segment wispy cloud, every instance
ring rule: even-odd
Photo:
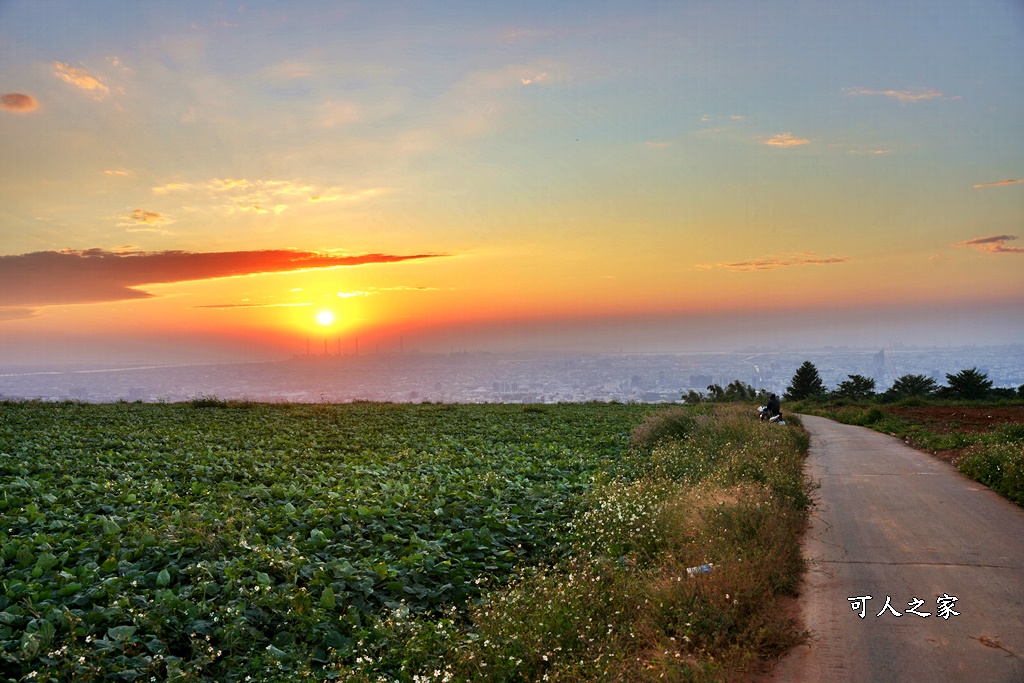
[[[767,145],[785,148],[809,144],[810,140],[795,137],[792,133],[787,132],[775,136],[767,140],[762,143]]]
[[[123,220],[127,221],[129,225],[133,224],[156,225],[172,222],[171,220],[161,213],[140,209],[136,209],[131,214],[121,217]]]
[[[979,251],[992,254],[1001,253],[1024,253],[1024,248],[1020,247],[1009,247],[1005,243],[1018,239],[1015,235],[996,235],[994,236],[982,237],[953,244],[953,246],[960,247],[972,247]]]
[[[152,191],[158,194],[165,194],[170,192],[190,190],[195,186],[190,183],[171,182],[164,185],[152,187]]]
[[[944,97],[943,93],[934,89],[902,90],[876,90],[858,87],[852,87],[844,89],[847,95],[856,95],[879,96],[887,97],[896,99],[902,103],[913,103],[930,99]]]
[[[246,303],[224,304],[209,304],[192,306],[193,308],[210,309],[227,309],[250,308],[268,308],[291,307],[310,307],[313,303],[305,302],[303,303]]]
[[[214,178],[204,182],[172,182],[151,188],[154,193],[164,195],[175,193],[190,193],[192,200],[197,196],[207,199],[214,208],[228,213],[249,212],[260,214],[280,214],[296,201],[323,202],[356,202],[370,199],[389,192],[388,188],[378,187],[364,188],[322,187],[307,183],[291,180],[274,180],[235,178]]]
[[[356,202],[375,197],[384,194],[387,190],[383,188],[351,189],[336,188],[326,188],[323,193],[309,196],[309,201],[314,202],[331,202],[335,201],[350,202]]]
[[[94,75],[87,70],[73,67],[69,65],[58,62],[54,62],[54,71],[55,75],[70,84],[84,90],[96,91],[98,96],[106,95],[109,91],[109,87],[103,83]]]
[[[147,252],[117,252],[101,249],[38,252],[18,255],[0,256],[0,308],[22,308],[52,305],[96,303],[151,298],[151,294],[137,288],[143,285],[192,281],[260,274],[390,263],[442,257],[446,254],[423,254],[401,255],[379,253],[355,255],[294,250],[278,250],[202,253],[179,251]]]
[[[742,121],[748,118],[744,115],[736,115],[736,114],[724,116],[713,116],[709,114],[703,114],[699,120],[703,123],[707,123],[718,120],[723,120],[727,119],[733,121]]]
[[[38,108],[38,103],[36,99],[29,95],[18,93],[9,93],[0,96],[0,109],[7,111],[19,113],[26,113],[34,110]]]
[[[31,308],[13,307],[0,307],[0,322],[15,320],[22,320],[37,317],[37,311]]]
[[[820,257],[812,253],[798,253],[789,255],[773,256],[746,261],[712,264],[704,264],[696,267],[703,269],[710,269],[717,268],[740,272],[760,270],[772,270],[785,267],[804,266],[814,266],[839,264],[848,262],[848,257]]]
[[[1003,186],[1024,183],[1024,179],[1006,179],[1006,180],[977,184],[972,187],[977,188],[983,188],[990,187]]]
[[[120,221],[117,226],[126,228],[128,232],[151,232],[166,233],[163,226],[175,222],[171,219],[162,213],[141,209],[137,209],[127,215],[119,217]]]
[[[520,77],[520,83],[525,86],[527,85],[538,84],[548,79],[549,75],[547,72],[537,72],[539,73],[528,74]]]

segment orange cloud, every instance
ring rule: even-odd
[[[136,209],[130,214],[120,217],[121,221],[117,226],[127,228],[129,232],[164,232],[160,226],[175,222],[165,215],[158,212]]]
[[[150,225],[165,223],[170,222],[168,218],[162,214],[156,212],[139,209],[122,218],[138,223]]]
[[[425,254],[403,255],[381,254],[345,255],[295,250],[278,250],[202,253],[179,251],[147,252],[116,252],[95,248],[82,251],[71,250],[39,252],[17,255],[0,256],[0,310],[7,308],[23,309],[35,306],[96,303],[149,298],[154,295],[136,288],[142,285],[203,280],[248,275],[397,262],[441,257],[445,254]]]
[[[0,307],[0,322],[15,320],[21,320],[36,317],[37,313],[33,309],[17,307],[6,308]]]
[[[986,253],[1024,253],[1024,248],[1018,247],[1010,247],[1006,246],[1006,242],[1018,239],[1015,235],[997,235],[995,236],[983,237],[956,243],[952,246],[961,247],[972,247],[979,251]]]
[[[977,184],[972,187],[976,188],[980,188],[1000,186],[1010,185],[1015,184],[1024,183],[1024,179],[1005,179],[1007,180]]]
[[[848,257],[819,257],[812,253],[800,253],[787,256],[776,256],[740,262],[722,263],[711,265],[705,264],[697,267],[704,269],[721,268],[740,272],[758,270],[771,270],[784,267],[812,265],[826,265],[844,263],[848,261]]]
[[[775,136],[763,143],[767,145],[785,148],[807,144],[811,141],[805,139],[797,138],[791,133],[787,132]]]
[[[221,309],[254,308],[270,308],[293,307],[308,307],[313,305],[310,303],[274,303],[266,304],[240,303],[238,304],[213,304],[197,305],[192,308]]]
[[[901,91],[895,90],[875,90],[863,88],[846,88],[845,91],[848,95],[876,95],[894,98],[904,103],[921,101],[939,97],[943,97],[943,93],[936,90]]]
[[[0,106],[3,110],[21,113],[32,111],[38,108],[38,103],[36,99],[28,95],[17,93],[11,93],[0,96]]]
[[[91,73],[83,69],[79,69],[59,62],[54,62],[55,75],[68,83],[85,90],[94,90],[105,95],[110,89]]]

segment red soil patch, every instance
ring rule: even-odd
[[[933,433],[950,433],[957,432],[972,433],[987,432],[1004,425],[1016,423],[1024,423],[1024,405],[1020,406],[937,406],[891,407],[886,409],[894,414],[924,426]]]
[[[925,430],[933,434],[978,434],[995,431],[1003,427],[1016,424],[1024,424],[1024,406],[921,406],[917,407],[886,407],[887,411],[920,426]],[[924,449],[943,460],[951,462],[966,451],[970,448],[952,448],[932,450],[911,436],[906,442],[915,448]]]

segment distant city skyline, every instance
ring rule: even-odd
[[[612,2],[516,3],[350,2],[132,3],[0,2],[0,149],[0,363],[271,361],[302,353],[305,344],[443,352],[451,349],[688,352],[762,346],[1007,344],[1024,338],[1024,4],[1014,0],[965,2]]]
[[[201,397],[235,400],[339,403],[360,400],[407,402],[480,403],[485,402],[539,403],[601,401],[677,402],[691,391],[707,394],[712,383],[724,387],[738,380],[759,390],[783,394],[797,369],[806,361],[814,363],[829,391],[855,373],[875,380],[877,393],[885,392],[902,375],[915,374],[933,378],[940,387],[947,383],[947,376],[975,367],[998,387],[1016,389],[1024,385],[1024,344],[987,347],[901,347],[879,351],[853,347],[674,354],[662,353],[525,352],[521,353],[470,352],[432,353],[369,350],[358,355],[313,348],[286,361],[189,365],[136,366],[114,363],[102,365],[0,366],[0,397],[43,400],[179,402]]]

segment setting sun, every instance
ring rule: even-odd
[[[804,12],[804,3],[668,3],[582,2],[476,3],[470,13],[457,3],[372,3],[348,13],[323,0],[288,3],[148,3],[146,11],[97,13],[84,3],[0,0],[0,151],[0,201],[0,376],[9,364],[218,361],[276,361],[306,350],[308,339],[355,348],[450,353],[455,350],[683,352],[769,346],[853,345],[1016,344],[1024,335],[1024,143],[1019,58],[1024,49],[1019,0],[942,3],[943,12],[924,14],[920,2],[830,3],[828,12]]]

